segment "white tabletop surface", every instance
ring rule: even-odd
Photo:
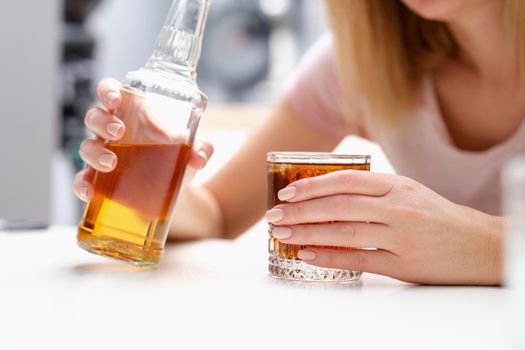
[[[510,306],[509,290],[502,288],[476,287],[433,287],[412,285],[376,275],[365,274],[358,285],[303,284],[273,280],[267,273],[266,230],[262,222],[235,241],[214,240],[170,245],[159,267],[151,271],[141,271],[125,264],[89,254],[77,247],[74,227],[54,227],[45,231],[19,232],[0,232],[0,349],[104,349],[108,348],[179,349],[340,349],[510,349]]]

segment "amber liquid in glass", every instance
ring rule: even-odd
[[[283,203],[278,199],[278,192],[289,184],[303,178],[313,177],[336,171],[345,170],[357,170],[370,171],[370,164],[318,164],[278,163],[268,162],[268,198],[267,205],[269,210],[276,205]],[[295,260],[299,260],[296,252],[309,246],[297,245],[286,244],[279,241],[271,236],[272,224],[269,227],[270,239],[269,243],[271,252],[280,257]],[[321,246],[321,248],[327,248],[341,250],[352,250],[352,248]]]
[[[87,205],[78,232],[79,245],[90,252],[113,257],[130,262],[143,267],[154,266],[159,262],[168,233],[170,217],[191,152],[191,146],[187,144],[145,144],[141,145],[119,144],[109,144],[105,147],[117,154],[118,162],[115,170],[109,173],[97,173],[93,182],[95,193],[93,198]]]

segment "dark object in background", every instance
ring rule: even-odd
[[[263,0],[217,0],[212,3],[208,17],[207,27],[203,42],[202,55],[198,70],[198,77],[199,83],[207,94],[210,100],[216,102],[245,102],[260,99],[260,92],[256,91],[257,84],[268,79],[272,63],[272,49],[270,44],[272,35],[276,30],[284,28],[299,39],[302,22],[301,11],[304,1],[274,0],[280,3],[286,2],[282,12],[270,13],[265,12],[262,5]]]
[[[65,0],[64,10],[62,63],[61,67],[62,89],[62,123],[61,146],[72,158],[75,169],[79,170],[82,166],[82,162],[78,155],[78,148],[85,135],[83,124],[83,116],[94,100],[93,62],[96,43],[94,39],[85,29],[84,25],[88,16],[101,0]]]
[[[246,0],[242,1],[230,0],[223,0],[212,4],[208,18],[208,25],[204,39],[202,56],[198,71],[199,75],[199,81],[204,85],[203,89],[212,95],[216,89],[223,94],[222,98],[226,100],[243,100],[243,95],[258,82],[267,78],[269,67],[269,39],[271,32],[271,24],[268,18],[263,15],[258,6],[258,1]]]
[[[83,23],[89,14],[101,0],[66,0],[65,7],[65,21],[71,23]]]

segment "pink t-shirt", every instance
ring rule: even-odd
[[[286,97],[297,115],[317,129],[333,136],[341,137],[354,133],[379,143],[397,173],[411,178],[425,185],[453,202],[471,207],[493,215],[501,215],[501,194],[500,175],[502,168],[509,159],[518,154],[525,154],[525,120],[511,137],[485,151],[475,152],[458,149],[453,143],[440,112],[433,83],[430,78],[424,80],[421,105],[409,120],[402,124],[397,132],[392,132],[378,121],[373,118],[367,110],[365,98],[357,98],[348,104],[343,100],[331,38],[326,34],[306,54],[286,88]],[[349,125],[345,120],[344,115],[350,115],[353,125]]]

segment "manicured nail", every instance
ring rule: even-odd
[[[296,187],[292,186],[290,186],[283,189],[278,192],[278,198],[282,201],[286,201],[291,199],[295,196],[296,192]]]
[[[313,260],[315,259],[317,255],[314,251],[308,250],[300,250],[297,254],[298,258],[302,260]]]
[[[207,162],[208,161],[208,157],[205,151],[204,150],[200,150],[198,153],[198,154],[203,160]]]
[[[79,195],[80,197],[83,201],[87,201],[88,197],[87,199],[88,188],[86,187],[81,187],[79,190]]]
[[[112,168],[113,167],[116,160],[116,158],[114,155],[110,154],[102,154],[104,155],[99,156],[98,161],[101,165],[108,168]]]
[[[281,220],[283,217],[283,210],[281,209],[272,209],[267,211],[265,217],[267,221],[272,223]]]
[[[122,125],[119,123],[109,123],[106,128],[108,133],[113,136],[116,137],[118,136],[119,132],[122,128]]]
[[[290,237],[292,233],[292,229],[288,227],[274,227],[271,232],[273,237],[279,239],[285,239]]]
[[[119,96],[117,92],[111,91],[106,95],[105,100],[106,105],[112,105],[115,100],[118,99]]]

